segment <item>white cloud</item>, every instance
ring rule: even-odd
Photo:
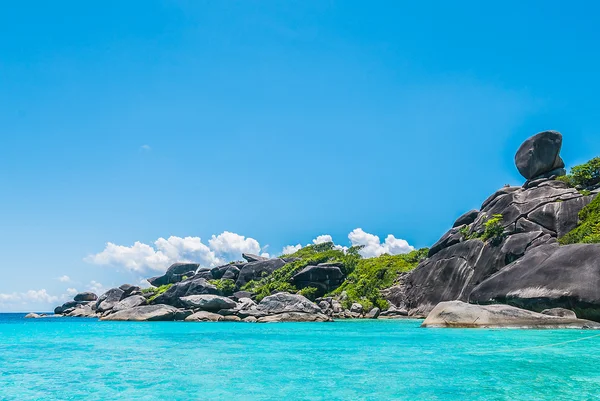
[[[67,295],[74,296],[78,294],[78,293],[77,289],[73,288],[68,288],[66,291]]]
[[[292,254],[296,252],[302,248],[302,245],[300,244],[296,244],[298,245],[289,245],[284,247],[281,254],[286,255]]]
[[[89,283],[88,288],[88,290],[99,296],[105,293],[108,290],[102,284],[94,280],[93,280]]]
[[[316,237],[318,238],[313,239],[313,244],[320,244],[329,242],[333,242],[332,236],[330,235],[320,235]]]
[[[141,146],[140,145],[140,150],[143,151],[150,151],[151,149],[151,147],[149,145],[145,144]]]
[[[226,231],[216,236],[214,234],[208,242],[211,250],[226,260],[240,260],[242,253],[258,254],[262,251],[258,241],[249,237],[247,238],[241,235]]]
[[[26,292],[19,293],[1,294],[0,292],[0,303],[14,304],[17,303],[25,304],[30,303],[42,303],[47,304],[56,302],[60,297],[49,295],[45,289],[41,289],[39,290],[30,290]]]
[[[70,282],[71,280],[69,276],[65,275],[62,276],[57,279],[61,282]]]
[[[163,272],[172,264],[178,262],[194,262],[206,267],[212,267],[233,260],[240,260],[242,253],[250,253],[259,254],[261,250],[260,244],[255,239],[226,231],[217,236],[213,235],[206,246],[199,237],[180,237],[172,236],[167,239],[160,238],[154,242],[153,246],[136,241],[132,246],[122,246],[109,242],[103,251],[94,255],[90,255],[84,259],[88,263],[118,267],[122,267],[129,271],[142,272],[152,271]]]
[[[363,257],[368,258],[379,256],[386,253],[393,255],[407,253],[415,249],[407,243],[409,242],[402,239],[396,239],[392,234],[388,235],[383,243],[381,243],[379,237],[375,235],[366,232],[359,227],[351,232],[348,236],[352,246],[365,246],[359,252]]]

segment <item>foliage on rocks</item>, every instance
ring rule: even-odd
[[[208,282],[214,285],[220,291],[223,296],[228,296],[232,295],[235,291],[236,287],[235,281],[231,279],[220,279],[216,280],[209,280]]]
[[[167,291],[168,289],[172,287],[173,284],[167,284],[157,287],[150,287],[142,290],[142,292],[146,294],[150,293],[153,294],[148,300],[150,302],[154,300],[160,295]]]
[[[600,196],[596,196],[594,200],[579,212],[579,217],[580,223],[576,228],[558,240],[562,245],[578,243],[600,243]]]
[[[574,167],[573,167],[568,175],[556,178],[566,183],[573,187],[579,187],[586,188],[600,183],[600,157],[596,157],[585,163]]]
[[[375,306],[385,310],[389,307],[388,303],[381,294],[381,290],[391,287],[400,273],[411,271],[427,256],[428,249],[423,249],[415,250],[407,254],[395,255],[391,255],[385,254],[378,257],[366,259],[359,259],[353,272],[349,274],[344,283],[329,295],[341,295],[344,291],[348,297],[342,301],[342,305],[347,309],[354,302],[361,304],[365,310],[369,310]]]
[[[495,214],[487,218],[484,224],[484,232],[470,232],[470,226],[463,226],[459,231],[465,240],[475,239],[479,239],[483,241],[491,240],[496,243],[500,242],[504,237],[504,228],[502,224],[503,216],[500,214]]]

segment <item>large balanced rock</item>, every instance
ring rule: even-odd
[[[74,297],[74,301],[78,302],[85,301],[95,301],[98,299],[97,295],[91,292],[81,292],[83,293],[79,293]]]
[[[580,329],[600,329],[600,323],[575,318],[552,316],[521,309],[506,305],[474,305],[458,301],[451,301],[438,304],[427,317],[421,327],[449,327],[472,328],[533,328],[538,329],[542,328],[553,329],[573,328]]]
[[[228,298],[216,295],[207,294],[203,295],[192,295],[180,298],[181,302],[187,307],[193,309],[198,309],[211,312],[216,312],[222,309],[228,309],[235,308],[237,304],[232,300]]]
[[[292,277],[292,281],[296,287],[300,289],[308,287],[312,287],[317,289],[316,296],[321,296],[338,287],[344,281],[344,275],[338,264],[323,263],[316,266],[308,266],[303,269]]]
[[[199,264],[191,263],[175,263],[168,268],[164,275],[147,279],[150,284],[157,287],[168,284],[173,284],[182,281],[184,277],[191,277],[195,275],[196,271],[199,267]]]
[[[260,260],[258,261],[250,262],[242,266],[237,279],[236,284],[237,288],[241,288],[247,283],[253,280],[257,280],[272,273],[276,270],[284,266],[286,262],[278,257],[274,259]],[[251,259],[248,255],[243,256]]]
[[[192,278],[172,285],[168,290],[154,299],[153,303],[158,304],[165,304],[177,307],[182,307],[185,305],[181,302],[181,298],[192,295],[199,295],[208,294],[221,295],[219,290],[214,285],[209,283],[205,278]]]
[[[147,302],[146,298],[140,295],[133,295],[126,298],[117,303],[112,309],[113,312],[117,312],[122,310],[129,309],[140,306],[145,305]]]
[[[550,244],[532,250],[494,275],[488,278],[474,288],[470,295],[469,300],[476,303],[505,303],[541,312],[546,309],[561,307],[574,311],[579,317],[600,321],[600,244],[577,244],[562,246]]]
[[[553,131],[545,131],[533,136],[525,141],[518,150],[515,156],[515,163],[520,173],[528,180],[538,177],[551,172],[555,170],[564,168],[564,163],[559,154],[562,146],[562,136],[559,132]]]
[[[178,309],[172,306],[166,305],[146,305],[124,310],[102,317],[100,320],[117,321],[170,321],[174,320],[178,312]]]

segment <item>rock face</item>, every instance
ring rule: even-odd
[[[578,317],[600,321],[600,244],[578,244],[562,246],[551,244],[534,249],[521,258],[485,280],[474,288],[470,296],[470,301],[477,303],[504,303],[537,311],[560,307],[574,311]]]
[[[310,287],[316,288],[317,292],[316,296],[321,296],[331,291],[339,286],[344,281],[344,275],[338,264],[320,264],[316,266],[307,266],[291,278],[295,286],[299,289]]]
[[[213,313],[205,311],[201,311],[193,314],[184,319],[186,320],[184,321],[191,322],[217,322],[223,320],[223,316]]]
[[[245,253],[243,253],[242,256],[246,261],[250,263],[253,262],[259,262],[269,260],[268,258],[253,254]]]
[[[249,262],[241,267],[236,284],[237,288],[240,288],[250,281],[259,279],[284,266],[286,262],[279,258],[272,259]],[[248,258],[253,255],[246,255],[243,257]]]
[[[528,180],[538,177],[555,170],[564,168],[564,163],[559,154],[562,146],[562,136],[559,132],[553,131],[544,131],[530,138],[523,143],[517,152],[515,158],[516,165],[520,173]]]
[[[124,295],[124,291],[119,288],[114,288],[109,290],[98,298],[96,305],[97,311],[101,312],[105,312],[110,310],[118,303],[122,300]]]
[[[74,297],[74,301],[78,302],[85,301],[96,301],[98,298],[96,294],[89,292],[83,292],[78,294]]]
[[[226,309],[235,308],[237,304],[232,300],[228,298],[220,296],[206,294],[208,295],[192,295],[180,298],[184,305],[192,309],[199,309],[205,311],[216,312],[222,309]]]
[[[287,312],[293,312],[314,313],[316,314],[321,313],[321,309],[315,304],[303,296],[298,294],[293,294],[282,292],[284,293],[279,293],[266,297],[259,303],[257,308],[258,310],[268,314],[275,314]]]
[[[533,303],[508,294],[508,287],[521,287],[520,277],[511,276],[513,283],[503,283],[507,290],[482,284],[498,272],[498,277],[491,283],[497,283],[511,263],[521,260],[529,261],[528,255],[544,245],[556,247],[557,239],[574,229],[578,223],[578,213],[595,197],[584,195],[560,181],[544,177],[563,166],[559,153],[562,141],[560,134],[555,132],[545,132],[530,138],[520,147],[516,158],[519,169],[529,181],[522,187],[503,187],[483,202],[479,212],[472,210],[459,217],[454,226],[431,247],[427,259],[421,262],[417,268],[401,279],[398,285],[387,290],[385,295],[387,300],[398,309],[407,310],[411,316],[425,316],[440,302],[456,300],[476,302],[504,302],[510,300],[512,304],[540,311],[547,308],[558,307],[588,309],[577,316],[593,318],[589,310],[581,301],[574,306],[576,295],[556,297],[570,302]],[[486,224],[495,215],[502,215],[499,222],[501,234],[485,238]],[[522,270],[538,270],[537,260],[528,263]],[[536,285],[541,286],[556,279],[539,277]],[[556,277],[560,277],[568,273],[563,272]],[[573,289],[560,287],[569,291]]]
[[[147,280],[150,284],[157,287],[168,284],[173,284],[182,281],[184,276],[191,277],[195,275],[196,271],[199,267],[199,264],[189,263],[175,263],[169,267],[164,275],[156,277],[151,278]]]
[[[133,308],[120,311],[101,318],[100,320],[115,321],[170,321],[174,320],[178,310],[177,308],[167,305],[147,305],[143,306],[140,306]]]
[[[219,295],[219,290],[213,285],[209,283],[203,278],[193,278],[175,284],[165,292],[154,299],[153,303],[158,304],[165,304],[180,307],[184,306],[180,299],[181,298],[192,295],[201,295],[208,294]]]
[[[421,327],[449,327],[472,328],[534,328],[561,329],[565,328],[586,329],[600,329],[600,323],[574,318],[552,316],[521,309],[506,305],[490,305],[486,306],[474,305],[458,301],[442,302],[434,308],[423,323]]]
[[[117,312],[123,310],[145,305],[147,302],[146,298],[140,295],[134,295],[124,299],[119,302],[112,308],[113,312]]]

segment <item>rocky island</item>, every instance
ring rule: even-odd
[[[562,134],[546,130],[526,140],[517,151],[515,158],[516,167],[526,180],[522,186],[505,186],[487,198],[478,210],[468,211],[458,218],[450,229],[429,249],[417,250],[405,255],[385,255],[364,260],[356,248],[338,249],[331,243],[307,246],[292,254],[270,259],[244,253],[244,260],[212,268],[193,263],[178,263],[170,266],[163,275],[147,279],[152,287],[146,289],[126,284],[102,294],[82,293],[54,310],[56,316],[99,318],[104,321],[273,322],[327,322],[344,318],[425,318],[424,327],[600,328],[600,255],[600,159],[596,158],[585,165],[574,167],[568,176],[561,156]]]

